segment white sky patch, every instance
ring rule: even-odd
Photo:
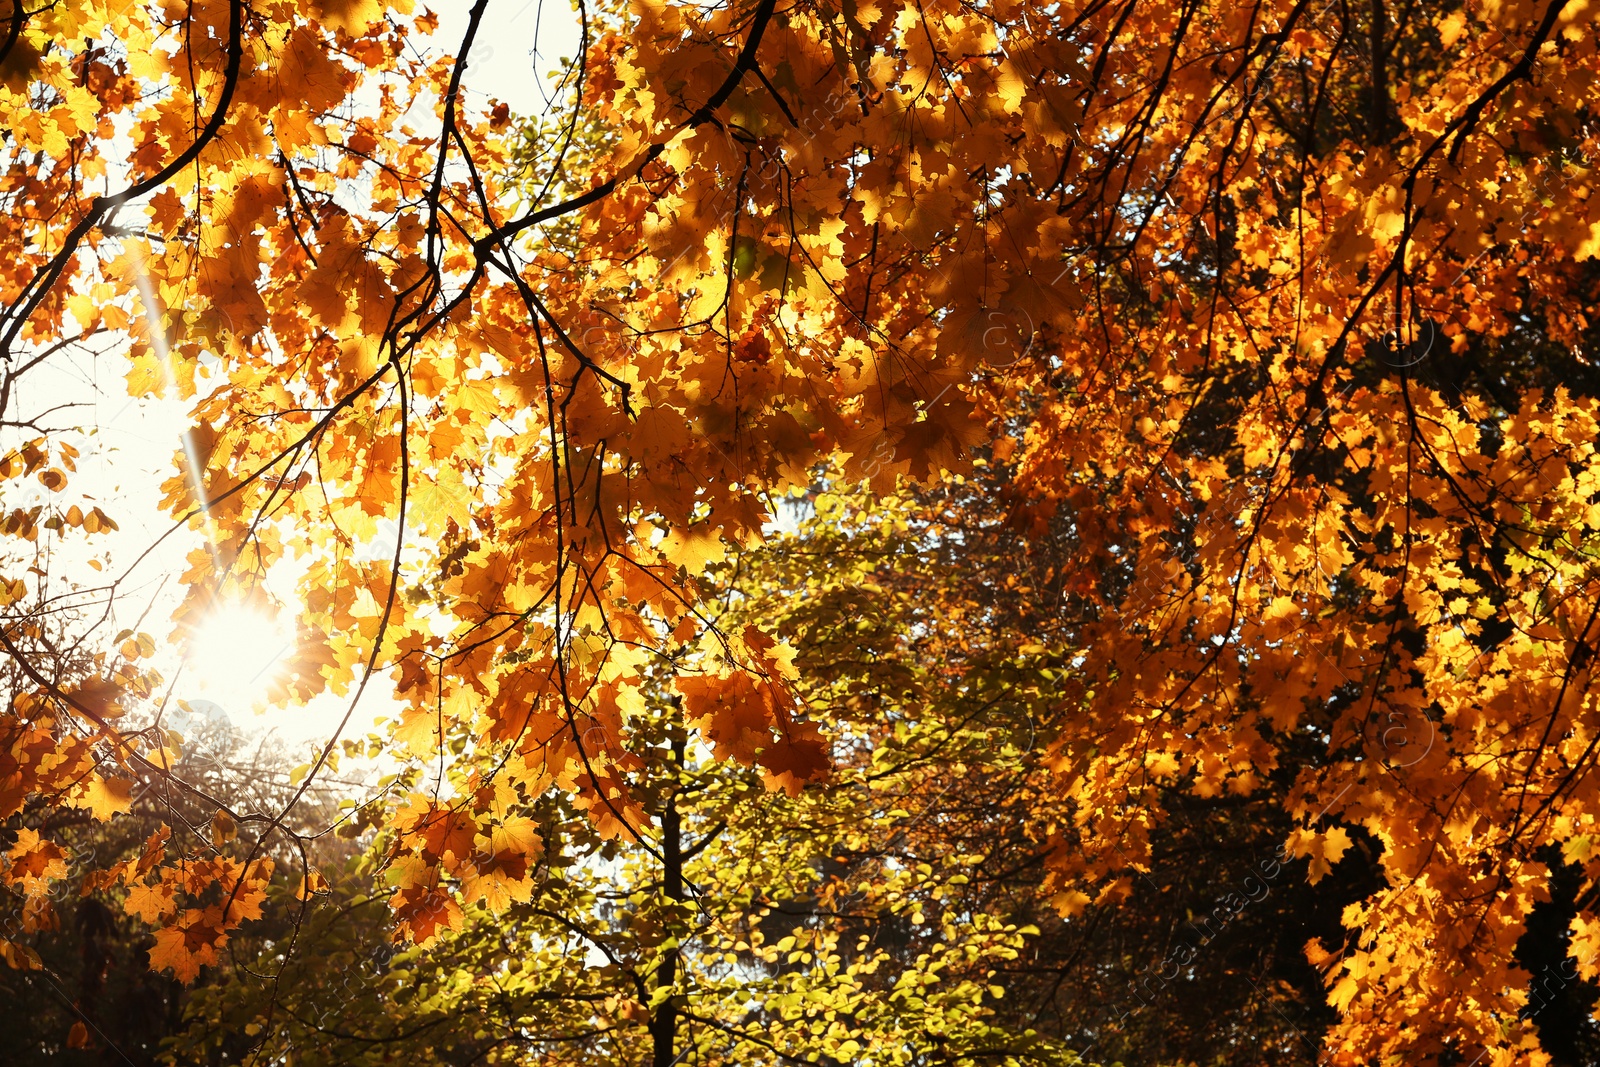
[[[580,39],[579,17],[567,0],[490,0],[484,13],[462,84],[470,105],[485,107],[489,98],[505,102],[517,115],[538,116],[560,102],[550,99],[555,82],[549,75],[562,69],[562,61],[576,57]],[[439,29],[429,42],[431,48],[454,55],[462,42],[472,5],[471,0],[445,0],[429,6],[439,15]]]

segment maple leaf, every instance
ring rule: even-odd
[[[41,892],[52,880],[66,876],[66,852],[56,843],[43,839],[34,829],[24,828],[17,831],[16,841],[6,854],[7,863],[2,874],[7,884],[20,884],[29,895]]]
[[[768,788],[780,789],[795,797],[805,785],[823,781],[828,777],[832,764],[827,744],[811,727],[806,729],[792,728],[778,741],[764,748],[756,760],[765,771],[764,781]]]
[[[726,549],[723,543],[721,528],[702,523],[685,529],[671,529],[660,546],[661,551],[680,565],[691,575],[699,575],[710,565],[726,558]]]
[[[282,51],[278,73],[283,85],[286,104],[301,106],[313,112],[321,112],[343,100],[352,80],[334,57],[329,54],[324,44],[310,26],[299,26],[291,33]]]
[[[391,732],[392,737],[418,755],[425,755],[437,749],[440,735],[440,725],[437,711],[418,707],[406,707],[401,710],[399,722]]]
[[[531,857],[520,852],[506,851],[478,858],[466,868],[462,876],[462,897],[468,903],[481,899],[493,911],[502,912],[514,901],[528,901],[534,888],[530,875]]]
[[[171,835],[170,827],[161,826],[147,838],[136,865],[130,869],[130,878],[144,874],[160,865],[164,858],[166,845]]]
[[[201,912],[191,911],[179,917],[177,923],[154,930],[155,943],[148,951],[151,968],[158,971],[170,970],[178,981],[186,985],[192,983],[203,966],[216,964],[216,948],[226,940],[226,935],[202,920]]]
[[[312,896],[326,893],[329,888],[327,880],[319,871],[312,869],[299,879],[293,894],[295,899],[308,902]]]
[[[125,711],[123,704],[124,690],[116,681],[106,678],[85,679],[71,694],[71,698],[78,707],[101,719],[119,718]]]
[[[407,0],[391,5],[378,0],[315,0],[310,6],[316,12],[317,16],[331,26],[339,28],[354,36],[363,33],[370,24],[382,18],[386,7],[392,6],[398,13],[410,13],[412,4]]]
[[[1338,861],[1350,844],[1348,836],[1342,827],[1333,827],[1322,835],[1307,829],[1300,829],[1291,834],[1287,845],[1290,856],[1309,857],[1308,879],[1314,885],[1330,872],[1332,864]]]
[[[88,808],[98,821],[108,821],[117,814],[130,811],[132,802],[131,795],[134,782],[130,779],[110,778],[96,774],[87,782],[80,802],[82,806]]]
[[[153,884],[137,883],[130,887],[123,906],[127,914],[136,915],[144,922],[153,923],[170,917],[177,909],[174,886],[160,881]]]
[[[1081,914],[1086,907],[1092,902],[1091,898],[1080,890],[1068,890],[1051,898],[1050,903],[1064,915],[1071,917]]]
[[[526,856],[533,861],[542,853],[543,843],[535,822],[524,816],[512,816],[496,823],[490,828],[489,839],[490,850],[495,853],[512,852]]]
[[[408,806],[396,816],[400,826],[421,844],[424,855],[436,860],[448,857],[450,862],[461,862],[470,857],[475,849],[475,837],[479,831],[476,821],[470,813],[450,806],[437,806],[425,794],[413,793]]]
[[[464,917],[458,904],[448,893],[434,890],[415,895],[403,895],[394,909],[396,919],[417,945],[425,947],[430,944],[444,932],[460,929]]]

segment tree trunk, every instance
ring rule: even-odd
[[[661,818],[664,892],[673,901],[684,901],[681,819],[676,807],[675,786],[664,803]],[[675,1003],[669,998],[656,1009],[650,1024],[653,1046],[652,1067],[670,1067],[675,1061],[675,1045],[677,1014]],[[656,972],[656,988],[668,987],[675,981],[679,952],[676,948],[664,953]],[[682,768],[685,744],[680,736],[672,741],[673,768]]]

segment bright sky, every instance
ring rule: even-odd
[[[102,345],[98,350],[63,351],[20,380],[15,410],[28,416],[58,408],[41,423],[54,428],[79,427],[92,435],[80,458],[73,486],[99,504],[121,527],[113,534],[70,539],[49,568],[53,580],[92,586],[122,571],[148,550],[132,573],[107,637],[124,627],[141,629],[165,643],[187,554],[204,543],[192,530],[171,531],[171,522],[159,508],[160,484],[179,471],[180,436],[189,426],[187,407],[172,395],[130,400],[123,378],[128,366],[120,349]],[[156,665],[169,682],[176,675],[174,698],[197,702],[198,711],[217,708],[237,725],[252,732],[268,730],[299,747],[327,737],[347,709],[347,700],[325,697],[304,708],[253,710],[264,694],[276,660],[290,650],[286,622],[251,611],[224,608],[215,613],[189,651],[188,663],[179,671],[177,650],[162,649]],[[490,0],[464,82],[470,107],[485,108],[490,98],[504,101],[520,114],[537,114],[545,110],[551,73],[578,50],[578,19],[565,0]],[[467,25],[470,2],[446,0],[433,6],[441,22],[432,46],[454,55]],[[360,737],[392,706],[381,689],[367,694],[343,736]],[[6,483],[6,510],[45,502],[46,492],[30,479]],[[288,601],[293,575],[272,575],[268,589]],[[20,435],[8,430],[0,445],[2,455]],[[105,566],[98,572],[89,563],[91,555]]]
[[[531,115],[543,112],[551,83],[550,74],[561,68],[561,60],[575,56],[580,38],[578,16],[565,0],[489,0],[469,60],[469,69],[463,83],[469,94],[481,94],[479,106],[487,96],[506,102],[516,113]],[[429,6],[438,14],[440,24],[435,39],[441,50],[455,54],[466,28],[472,4],[467,0],[446,0]]]

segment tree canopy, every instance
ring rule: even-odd
[[[1600,959],[1600,697],[1592,683],[1600,624],[1600,338],[1598,334],[1600,24],[1586,1],[863,0],[577,3],[578,41],[540,115],[469,94],[489,0],[437,46],[438,15],[407,0],[2,0],[0,14],[0,605],[4,959],[20,982],[63,976],[64,900],[80,894],[79,985],[108,970],[110,936],[138,939],[170,1018],[141,1032],[168,1062],[412,1059],[416,1062],[1304,1062],[1541,1065],[1592,1059]],[[177,661],[222,611],[246,607],[289,620],[273,707],[339,702],[336,724],[292,770],[203,773]],[[130,504],[89,413],[112,390],[186,411],[166,481]],[[127,1056],[76,990],[66,1046]],[[330,971],[367,939],[391,944],[367,970]],[[137,506],[171,522],[145,544],[129,534]]]

